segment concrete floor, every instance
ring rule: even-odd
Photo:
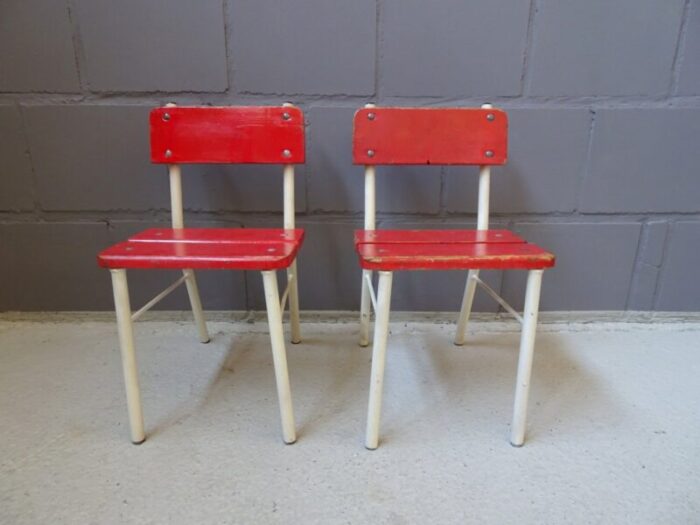
[[[115,323],[69,316],[34,321],[0,320],[0,524],[135,523],[316,523],[329,524],[526,523],[685,524],[700,522],[700,323],[604,323],[542,325],[535,360],[527,445],[517,450],[508,444],[518,336],[512,324],[474,323],[469,347],[452,346],[453,325],[430,322],[392,323],[380,449],[371,453],[362,446],[371,351],[356,346],[356,323],[304,322],[304,343],[287,347],[299,438],[295,446],[282,445],[270,350],[264,322],[210,322],[213,341],[206,346],[196,342],[194,326],[186,322],[145,321],[137,325],[136,337],[148,441],[139,447],[129,444]]]

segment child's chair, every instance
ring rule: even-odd
[[[363,272],[362,280],[360,345],[367,346],[369,337],[370,305],[376,312],[369,402],[365,445],[369,449],[377,449],[393,272],[399,270],[469,270],[454,344],[463,344],[476,286],[480,285],[506,310],[515,316],[523,326],[521,338],[511,442],[515,447],[524,444],[527,403],[533,355],[542,274],[544,269],[554,266],[554,256],[507,230],[488,230],[489,210],[490,166],[505,164],[507,156],[507,114],[486,104],[480,109],[472,108],[448,109],[380,108],[369,105],[354,114],[353,162],[365,166],[365,228],[355,232],[355,245]],[[399,164],[479,165],[478,230],[375,230],[375,166]],[[478,277],[481,269],[508,269],[529,270],[523,317],[519,314]],[[372,273],[375,269],[379,274],[377,295],[372,285]]]
[[[292,343],[300,343],[300,336],[296,257],[304,236],[303,230],[295,229],[294,192],[294,164],[304,163],[305,157],[304,122],[301,110],[288,104],[280,107],[178,107],[170,105],[150,111],[151,161],[168,165],[170,180],[172,229],[148,229],[98,254],[99,265],[110,269],[112,279],[132,442],[139,445],[145,438],[131,323],[184,282],[186,286],[201,342],[207,343],[209,339],[194,273],[194,269],[257,270],[262,272],[284,441],[291,445],[296,439],[282,322],[282,313],[289,298]],[[282,164],[284,184],[284,229],[258,229],[222,228],[184,229],[180,164],[188,163]],[[126,269],[181,269],[184,275],[135,312],[131,312]],[[276,272],[280,269],[287,269],[287,287],[280,301]]]

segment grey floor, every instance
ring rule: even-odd
[[[403,524],[408,523],[523,523],[700,524],[700,323],[544,325],[538,337],[527,444],[520,450],[508,444],[518,336],[511,324],[475,323],[468,347],[451,345],[453,325],[430,322],[392,323],[380,449],[370,452],[362,447],[371,351],[357,347],[355,323],[303,323],[304,343],[287,347],[299,439],[292,447],[281,443],[271,355],[264,322],[210,322],[213,341],[206,346],[196,342],[194,327],[188,322],[147,321],[137,325],[136,337],[148,441],[139,447],[129,444],[115,326],[113,322],[50,317],[42,321],[0,320],[0,523],[42,523],[305,523]]]

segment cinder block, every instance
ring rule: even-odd
[[[531,83],[528,94],[546,96],[653,95],[666,94],[670,83],[672,65],[682,17],[684,0],[620,0],[613,2],[606,0],[591,0],[583,2],[554,0],[541,0],[538,4],[535,20],[531,58]]]
[[[97,267],[96,256],[98,251],[111,243],[111,236],[106,223],[11,223],[0,225],[0,246],[9,246],[13,249],[3,251],[0,279],[0,310],[37,311],[48,310],[103,310],[112,308],[113,303],[109,273]]]
[[[408,96],[473,96],[478,95],[503,96],[519,94],[529,14],[529,2],[514,0],[501,0],[486,2],[465,2],[458,0],[427,2],[416,0],[387,0],[382,2],[379,77],[381,95]]]
[[[401,271],[394,274],[392,290],[392,310],[403,311],[430,311],[455,312],[455,318],[460,309],[466,283],[467,271]],[[384,229],[476,229],[476,223],[472,222],[432,220],[411,222],[388,220],[382,220],[377,227]],[[500,306],[481,290],[478,290],[475,296],[472,312],[496,312]],[[479,276],[496,291],[500,292],[502,280],[502,271],[482,271]],[[504,226],[495,222],[491,227],[496,228]],[[454,320],[448,317],[447,321]]]
[[[580,209],[585,212],[689,212],[700,211],[700,179],[697,168],[700,163],[700,150],[697,146],[697,138],[700,134],[700,109],[624,109],[598,110],[594,127],[590,171],[582,186],[580,201]]]
[[[627,308],[631,310],[653,310],[658,278],[662,262],[668,229],[668,223],[664,221],[651,221],[644,226],[638,250],[637,263],[634,273]]]
[[[362,212],[364,208],[364,168],[352,164],[352,120],[356,108],[340,108],[319,107],[309,110],[309,156],[308,160],[309,202],[310,210]],[[440,187],[440,168],[417,166],[381,166],[376,169],[377,212],[400,212],[433,213],[439,211]]]
[[[658,295],[655,309],[662,311],[700,311],[700,281],[697,277],[698,268],[700,268],[700,222],[694,221],[683,221],[675,224],[671,227],[669,243],[660,281]]]
[[[80,86],[73,43],[72,31],[67,2],[62,0],[48,2],[41,0],[3,0],[0,4],[0,60],[0,91],[17,92],[31,91],[68,93],[80,91]]]
[[[694,1],[690,3],[689,17],[686,23],[686,29],[685,40],[683,44],[680,64],[676,67],[680,67],[680,71],[677,95],[700,95],[700,2]]]
[[[22,118],[18,106],[0,106],[0,158],[0,210],[25,210],[33,208],[33,193],[32,170],[22,122]]]
[[[204,310],[230,310],[246,310],[245,271],[209,270],[195,272]],[[181,276],[180,271],[166,270],[129,270],[128,275],[132,309],[138,309],[154,296]],[[110,223],[110,231],[111,243],[122,241],[142,230],[153,227],[170,227],[168,223],[157,224],[148,222],[116,221]],[[153,310],[190,310],[190,305],[186,289],[183,285],[157,305]],[[219,227],[240,227],[240,224],[211,221],[194,221],[188,221],[187,226],[196,228]],[[107,269],[105,279],[110,280]]]
[[[166,0],[125,0],[118,2],[107,0],[75,0],[74,4],[79,23],[85,58],[85,76],[91,90],[100,91],[224,91],[227,87],[226,49],[222,0],[201,0],[197,2],[173,2]]]
[[[376,9],[375,0],[356,0],[349,2],[329,2],[322,0],[304,0],[293,2],[235,0],[230,3],[230,17],[231,39],[229,45],[232,56],[234,89],[238,92],[301,94],[339,94],[368,95],[374,92]]]
[[[515,230],[526,239],[555,254],[557,261],[556,267],[545,271],[542,284],[541,310],[624,310],[630,286],[641,228],[640,224],[631,222],[619,223],[582,223],[562,224],[524,223],[516,225]],[[522,308],[525,293],[526,271],[505,271],[503,279],[503,297],[516,308]]]
[[[68,105],[28,106],[24,108],[32,157],[36,174],[40,205],[47,210],[100,210],[165,208],[169,206],[168,177],[164,167],[150,165],[148,122],[149,107],[142,106]]]
[[[361,227],[361,219],[351,220],[336,219],[323,221],[302,219],[297,221],[297,226],[306,230],[306,237],[298,257],[299,290],[301,310],[359,310],[360,294],[361,270],[354,250],[353,235],[354,230]],[[248,308],[255,310],[265,310],[265,302],[260,272],[247,272]],[[274,226],[274,221],[265,219],[246,221],[246,227],[267,227]],[[286,286],[286,272],[280,270],[278,277],[281,294]]]
[[[509,123],[509,151],[507,166],[493,168],[491,180],[491,211],[499,213],[527,213],[570,212],[575,208],[578,182],[585,167],[591,116],[586,109],[508,109]],[[446,207],[449,212],[476,213],[478,201],[478,174],[475,168],[451,167],[447,173]]]
[[[646,264],[657,267],[661,266],[663,259],[665,245],[669,226],[666,221],[649,221],[646,225],[639,252],[640,261]]]
[[[183,195],[185,209],[209,211],[253,211],[262,212],[266,211],[281,212],[283,208],[283,165],[222,165],[209,164],[182,166]],[[306,208],[306,189],[305,166],[300,165],[295,167],[295,205],[297,212],[304,212]]]

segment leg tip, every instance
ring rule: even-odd
[[[283,439],[283,441],[285,444],[286,445],[292,445],[296,443],[297,442],[297,438],[295,437],[293,440],[289,441],[285,439]]]
[[[378,446],[379,445],[371,446],[370,446],[366,444],[365,445],[366,450],[373,451],[377,450]]]
[[[369,346],[369,342],[367,341],[361,341],[357,344],[359,344],[359,346],[364,348]]]
[[[519,444],[512,441],[510,441],[511,446],[515,448],[520,448],[524,445],[524,441],[520,443]]]
[[[295,344],[293,345],[300,344],[302,342],[301,339],[297,339],[299,340],[291,340],[291,344]]]
[[[460,347],[464,345],[464,341],[455,341],[453,342],[454,346],[458,346]]]
[[[212,338],[208,338],[205,340],[200,340],[201,344],[206,344],[210,343],[211,339]]]
[[[143,444],[146,440],[146,437],[145,437],[139,441],[136,441],[132,440],[132,444],[135,445],[139,445]]]

